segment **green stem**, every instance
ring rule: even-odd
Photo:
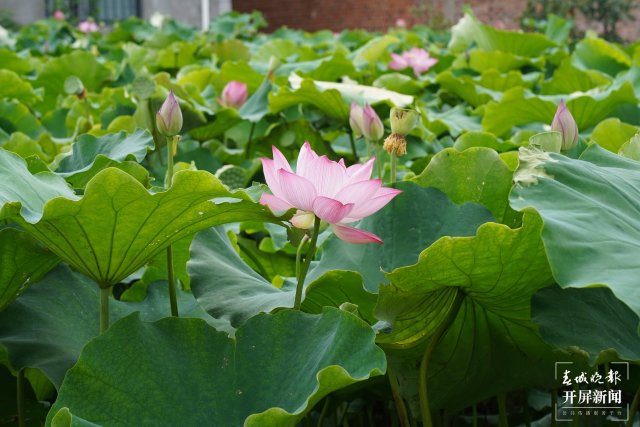
[[[167,277],[171,316],[175,317],[179,317],[177,298],[177,293],[175,281],[172,246],[171,245],[166,248],[167,260]],[[173,155],[174,149],[180,137],[178,136],[174,136],[172,137],[167,137],[167,159],[168,165],[165,186],[167,190],[171,188],[174,171],[174,164]]]
[[[423,427],[433,427],[428,398],[427,379],[428,365],[432,354],[437,345],[442,337],[454,321],[456,317],[464,299],[464,294],[461,290],[456,290],[456,294],[453,302],[446,316],[435,331],[426,349],[421,362],[419,370],[419,400]]]
[[[324,423],[324,420],[326,416],[329,406],[331,398],[330,396],[327,396],[321,412],[319,418],[317,426],[322,427]]]
[[[245,152],[245,158],[248,159],[250,158],[251,148],[252,150],[253,135],[255,130],[256,124],[255,122],[252,122],[248,141],[247,146]]]
[[[499,424],[498,422],[499,427],[508,427],[508,418],[506,404],[506,393],[498,393],[497,398],[499,414]]]
[[[26,423],[25,412],[25,399],[24,395],[25,393],[24,389],[25,381],[24,369],[20,369],[17,374],[17,407],[18,427],[25,427]]]
[[[382,147],[379,147],[377,151],[377,156],[376,160],[378,176],[382,181],[383,179],[382,156],[383,151]]]
[[[626,427],[632,427],[635,417],[637,411],[640,404],[640,387],[639,387],[634,396],[630,409],[629,408],[628,420],[626,424]]]
[[[90,112],[90,105],[87,97],[85,95],[84,101],[85,111],[85,115],[86,119],[91,126],[92,120]]]
[[[177,294],[175,281],[172,246],[168,246],[166,251],[167,255],[167,264],[168,286],[170,305],[171,316],[175,317],[179,317],[178,307],[177,300]]]
[[[396,182],[396,178],[397,172],[396,173],[397,165],[397,156],[394,150],[390,155],[390,184],[394,184]]]
[[[300,265],[300,256],[302,244],[299,246],[296,260],[297,278],[298,280],[296,290],[294,305],[293,309],[300,310],[300,308],[302,297],[302,291],[304,286],[304,282],[311,262],[314,257],[316,249],[316,245],[321,221],[319,217],[316,216],[309,246],[302,268],[298,270],[298,266]]]
[[[109,299],[111,292],[111,287],[102,287],[101,285],[100,290],[100,334],[104,333],[109,327]]]
[[[357,152],[354,138],[352,133],[350,131],[349,134],[350,142],[352,153],[354,158],[354,162],[358,163],[358,156]]]
[[[401,395],[400,392],[397,377],[393,368],[389,364],[387,369],[390,385],[395,403],[401,427],[410,427],[407,410]]]

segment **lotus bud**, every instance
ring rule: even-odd
[[[230,108],[234,108],[238,109],[247,101],[248,95],[247,85],[241,82],[233,80],[228,83],[223,90],[219,103],[224,107]]]
[[[170,91],[168,96],[162,105],[160,109],[156,114],[156,123],[158,131],[165,136],[169,137],[177,135],[180,131],[182,129],[183,121],[182,113],[179,105],[172,91]]]
[[[63,21],[65,20],[65,16],[63,12],[62,11],[58,9],[53,14],[54,19],[61,21]]]
[[[293,226],[300,229],[310,229],[314,226],[315,220],[315,213],[301,210],[297,210],[296,214],[294,214],[290,221]]]
[[[562,151],[567,151],[573,148],[577,143],[579,137],[577,125],[573,117],[563,101],[561,100],[552,122],[551,129],[562,134]]]
[[[384,127],[379,117],[370,105],[366,104],[363,110],[363,127],[362,129],[364,138],[369,141],[379,141],[382,137],[384,133]]]
[[[418,114],[415,110],[405,109],[399,109],[394,107],[391,111],[390,117],[391,121],[391,128],[392,132],[398,134],[402,135],[406,135],[410,133],[416,125],[418,118]]]
[[[349,122],[353,133],[357,136],[363,135],[364,121],[364,116],[363,118],[364,113],[363,109],[356,103],[352,101],[350,112]]]

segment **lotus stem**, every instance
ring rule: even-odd
[[[464,300],[464,294],[461,290],[456,290],[456,294],[453,302],[446,316],[437,328],[427,346],[420,365],[419,374],[419,400],[423,427],[433,427],[428,398],[427,381],[428,366],[431,356],[434,350],[442,337],[453,323]]]
[[[250,158],[250,155],[252,147],[253,137],[256,125],[256,123],[252,122],[250,130],[249,137],[245,152],[245,158],[248,159]]]
[[[26,427],[25,408],[25,393],[24,389],[25,379],[24,369],[20,369],[17,374],[17,407],[18,427]]]
[[[172,246],[170,245],[166,248],[167,262],[167,271],[168,291],[169,295],[171,316],[175,317],[179,317],[177,298],[177,294],[174,271]],[[173,158],[175,147],[180,138],[179,136],[167,137],[167,163],[168,165],[165,186],[167,190],[171,188],[174,169],[174,162]]]
[[[390,154],[390,184],[394,184],[396,181],[396,177],[397,171],[396,173],[397,165],[397,156],[395,152],[395,151]]]
[[[410,427],[410,424],[406,407],[400,393],[397,377],[393,368],[389,364],[387,368],[387,372],[389,379],[390,385],[392,392],[397,411],[400,424],[401,427]]]
[[[304,262],[304,264],[301,264],[301,250],[305,240],[299,245],[296,258],[297,280],[298,278],[293,310],[300,310],[302,298],[302,293],[305,279],[316,250],[316,245],[320,227],[321,219],[316,216],[309,246]]]
[[[173,255],[172,246],[168,246],[166,251],[167,257],[167,264],[168,286],[171,312],[171,316],[175,317],[179,317],[178,307],[177,300],[177,293],[176,288],[173,261]]]
[[[331,396],[328,396],[325,398],[325,402],[321,411],[317,425],[318,427],[322,427],[324,423],[324,420],[326,416],[330,404],[331,398]]]
[[[111,292],[111,286],[106,287],[100,286],[100,334],[104,333],[109,327],[109,299]]]
[[[349,133],[350,142],[353,158],[354,156],[354,162],[358,162],[358,156],[354,138],[352,133],[350,131]]]

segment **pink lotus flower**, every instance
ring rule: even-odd
[[[86,33],[88,33],[97,32],[99,29],[98,25],[93,21],[91,20],[86,20],[79,23],[78,26],[79,31]]]
[[[306,141],[298,156],[296,173],[292,170],[287,160],[277,148],[273,146],[273,159],[262,158],[263,170],[267,184],[273,194],[263,193],[260,202],[274,211],[282,211],[294,208],[299,209],[291,221],[293,225],[299,228],[311,228],[316,216],[331,225],[333,231],[340,239],[352,243],[383,243],[375,234],[346,225],[377,212],[402,191],[391,188],[384,188],[380,179],[370,179],[375,158],[370,159],[367,163],[346,167],[342,159],[338,162],[333,161],[324,156],[318,156]]]
[[[221,97],[218,101],[223,107],[234,108],[240,108],[246,101],[248,97],[248,92],[247,85],[241,82],[233,80],[228,83],[225,87],[222,92]]]
[[[391,54],[392,60],[389,64],[389,68],[396,70],[402,70],[408,67],[412,67],[416,76],[419,77],[421,73],[425,72],[435,65],[438,61],[437,59],[430,57],[429,53],[425,50],[420,48],[413,48],[409,51],[405,51],[400,55],[393,53]]]
[[[63,12],[60,10],[56,10],[53,15],[53,18],[60,21],[64,21],[65,20],[65,16]]]
[[[357,135],[361,135],[368,141],[379,141],[382,137],[384,133],[384,127],[382,121],[370,105],[365,103],[364,109],[357,104],[358,103],[352,102],[350,112],[350,125],[353,132]]]

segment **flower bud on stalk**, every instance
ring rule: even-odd
[[[365,140],[372,142],[379,141],[382,137],[384,133],[384,127],[381,120],[371,106],[365,103],[364,109],[354,102],[352,102],[351,106],[349,122],[353,132],[357,136],[363,136]]]
[[[407,144],[405,136],[416,126],[418,118],[418,113],[414,110],[392,108],[390,116],[392,133],[385,140],[383,147],[389,154],[395,154],[401,156],[406,154],[406,144]]]
[[[162,105],[160,109],[156,114],[156,123],[158,131],[163,135],[167,137],[177,136],[182,128],[183,122],[182,112],[179,105],[172,91],[170,91],[168,96]]]
[[[248,92],[247,85],[241,82],[233,80],[228,83],[223,90],[219,103],[224,107],[230,108],[234,108],[238,109],[247,101],[248,97]]]
[[[577,125],[574,119],[563,100],[561,100],[552,122],[551,129],[562,134],[562,144],[561,151],[567,151],[575,147],[579,137]]]

